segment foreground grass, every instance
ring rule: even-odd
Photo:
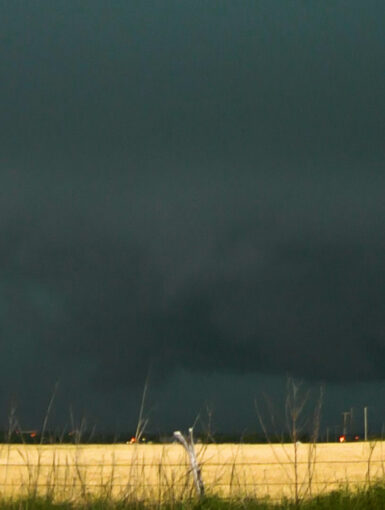
[[[207,498],[200,501],[196,500],[160,504],[145,504],[138,502],[122,501],[116,502],[104,499],[75,504],[69,502],[57,503],[48,499],[30,498],[10,501],[0,500],[0,510],[295,510],[299,509],[304,510],[375,510],[385,509],[385,485],[379,485],[357,492],[337,491],[301,502],[297,505],[291,501],[285,501],[278,503],[253,499],[226,500],[218,498]]]

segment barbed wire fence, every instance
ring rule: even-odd
[[[190,462],[169,462],[165,459],[158,462],[148,461],[139,458],[132,462],[82,462],[60,461],[53,459],[49,462],[28,462],[8,462],[0,459],[0,495],[31,494],[54,494],[73,497],[107,494],[113,498],[135,494],[138,499],[165,499],[172,492],[174,499],[194,496],[196,484]],[[200,462],[201,475],[207,495],[217,495],[230,498],[239,497],[268,497],[273,500],[279,500],[283,497],[293,497],[298,493],[301,498],[314,494],[325,493],[338,488],[362,488],[385,480],[385,457],[379,458],[317,460],[312,478],[308,478],[308,460],[297,460],[297,479],[294,475],[293,463],[288,460],[276,461],[246,461],[222,462],[208,459]]]

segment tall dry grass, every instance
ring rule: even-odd
[[[194,482],[187,456],[182,447],[176,444],[152,445],[137,444],[129,445],[41,445],[5,444],[0,446],[0,492],[2,498],[10,499],[43,497],[55,501],[87,502],[97,499],[108,501],[122,501],[134,503],[149,502],[160,504],[167,502],[174,504],[192,499],[195,495]],[[384,479],[384,442],[373,443],[317,444],[317,456],[309,474],[309,454],[312,444],[296,444],[296,476],[293,469],[294,444],[270,444],[260,445],[228,444],[224,445],[206,444],[196,445],[198,459],[202,470],[202,477],[208,497],[218,497],[233,500],[264,499],[276,501],[286,498],[299,503],[312,497],[338,489],[356,490],[360,488],[369,488]]]
[[[51,501],[85,503],[93,501],[116,502],[131,504],[177,505],[194,499],[195,492],[193,475],[187,454],[179,444],[118,444],[104,445],[80,444],[85,425],[83,421],[75,428],[74,444],[44,444],[48,421],[56,390],[48,404],[39,444],[11,444],[10,440],[18,424],[14,413],[10,414],[8,441],[0,446],[0,500],[14,501],[23,498],[34,500],[41,498]],[[196,444],[196,451],[206,495],[210,498],[221,498],[230,501],[266,500],[274,501],[291,500],[297,506],[314,497],[327,494],[334,490],[347,490],[370,489],[373,485],[385,479],[384,442],[318,444],[322,392],[314,407],[311,416],[309,443],[301,443],[300,438],[306,424],[304,419],[309,393],[300,391],[300,385],[289,379],[285,407],[290,443],[273,443],[268,436],[266,424],[259,418],[266,435],[267,444],[254,445],[242,444]],[[148,423],[144,411],[148,380],[146,380],[140,406],[136,436],[139,441]]]

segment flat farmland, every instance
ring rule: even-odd
[[[139,500],[153,500],[182,499],[190,496],[195,492],[187,456],[183,448],[177,444],[153,445],[149,444],[83,445],[5,445],[0,445],[0,490],[3,497],[18,497],[38,494],[51,496],[57,500],[85,498],[90,496]],[[293,498],[296,490],[301,498],[345,487],[352,489],[383,479],[385,475],[385,442],[358,443],[301,444],[297,445],[297,462],[295,462],[295,447],[291,444],[260,445],[234,444],[213,445],[196,444],[198,458],[202,468],[202,476],[207,493],[227,497],[270,497],[274,499]]]

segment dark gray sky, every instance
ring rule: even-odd
[[[4,417],[11,402],[17,402],[25,422],[37,422],[55,384],[59,380],[58,413],[63,418],[69,403],[106,427],[133,423],[142,384],[150,368],[158,427],[180,427],[209,400],[223,421],[240,430],[252,421],[253,395],[263,389],[275,392],[288,373],[315,386],[321,380],[334,389],[333,410],[349,395],[349,407],[382,394],[385,375],[385,128],[385,5],[383,1],[216,0],[202,1],[4,0],[0,2],[0,342],[0,401]]]

